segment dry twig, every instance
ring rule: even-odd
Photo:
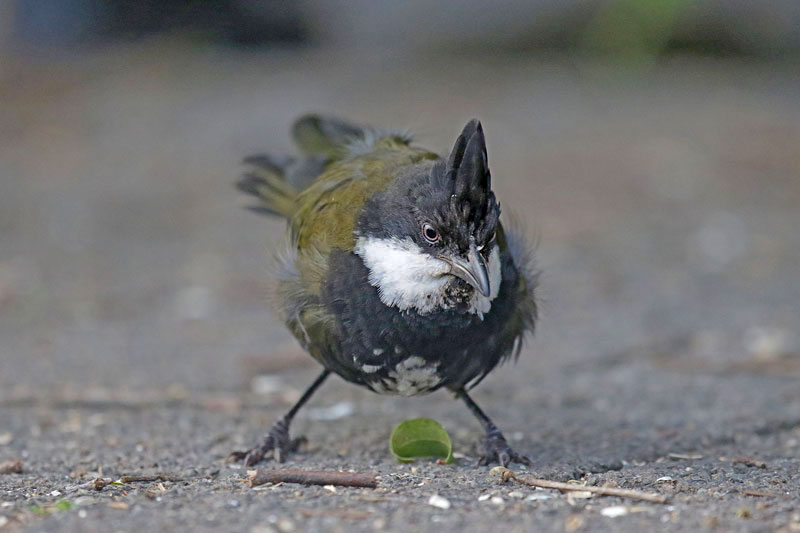
[[[784,495],[782,494],[771,492],[752,489],[743,489],[738,492],[746,495],[760,497],[783,497]]]
[[[493,470],[499,471],[500,477],[500,483],[506,482],[510,479],[530,486],[563,491],[580,491],[609,496],[614,496],[656,503],[666,503],[667,499],[664,495],[649,493],[628,489],[579,485],[560,482],[542,479],[530,478],[522,478],[515,476],[514,472],[504,467],[499,467]]]
[[[297,483],[309,485],[331,485],[373,488],[377,488],[377,474],[370,474],[329,471],[311,471],[295,469],[272,470],[268,469],[260,469],[251,474],[248,481],[251,487],[271,483]]]

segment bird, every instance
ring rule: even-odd
[[[272,294],[277,313],[307,353],[320,363],[324,369],[291,409],[274,424],[262,440],[250,450],[232,452],[231,457],[250,467],[271,456],[280,463],[304,441],[290,438],[289,429],[295,415],[331,374],[380,394],[423,395],[444,387],[465,403],[485,431],[484,450],[477,464],[531,464],[530,458],[513,450],[500,430],[468,393],[504,360],[517,359],[524,339],[533,333],[537,318],[537,274],[532,247],[517,224],[500,222],[500,206],[492,189],[483,124],[474,118],[465,125],[446,158],[416,145],[407,131],[374,128],[323,115],[308,114],[296,120],[291,131],[300,156],[254,155],[243,159],[247,168],[235,186],[258,202],[248,208],[257,213],[287,219],[287,236],[277,259]]]

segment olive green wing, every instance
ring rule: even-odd
[[[370,197],[388,187],[392,180],[409,165],[429,164],[438,157],[430,152],[409,147],[407,143],[391,138],[376,138],[370,152],[332,163],[311,185],[298,195],[295,201],[295,210],[290,219],[288,241],[291,274],[279,283],[280,307],[289,311],[284,318],[290,329],[312,356],[324,363],[325,354],[338,353],[335,317],[323,302],[324,284],[329,272],[327,258],[336,251],[352,252],[355,245],[354,231],[359,213]]]

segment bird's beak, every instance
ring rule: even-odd
[[[477,250],[476,245],[472,243],[466,258],[458,257],[445,257],[441,256],[439,257],[450,265],[450,274],[454,275],[467,282],[487,298],[490,294],[490,285],[487,267],[483,258]]]

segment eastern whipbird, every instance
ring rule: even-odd
[[[418,395],[445,387],[462,399],[486,429],[485,452],[479,464],[516,462],[530,464],[529,458],[512,451],[502,433],[467,393],[503,360],[518,354],[524,335],[533,331],[537,313],[534,291],[536,283],[531,254],[522,237],[500,224],[500,207],[492,190],[483,128],[477,119],[467,123],[446,159],[414,145],[407,134],[356,126],[336,119],[310,115],[297,120],[292,133],[302,155],[298,157],[251,156],[244,160],[249,170],[236,185],[241,191],[260,200],[253,211],[288,219],[287,248],[279,259],[275,292],[278,311],[292,334],[325,369],[297,402],[272,428],[261,443],[247,452],[234,452],[233,457],[253,466],[270,453],[279,462],[298,446],[299,439],[290,440],[288,429],[296,413],[331,373],[381,394]]]

